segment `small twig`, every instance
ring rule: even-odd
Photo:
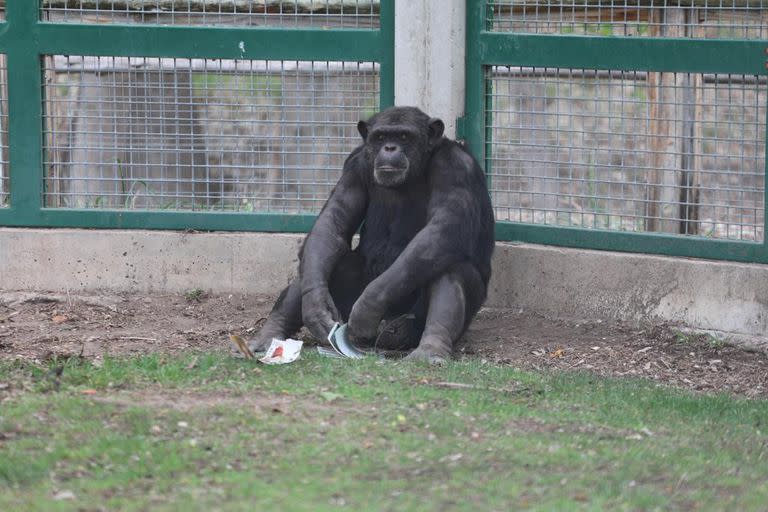
[[[456,389],[469,389],[485,391],[490,391],[508,393],[518,392],[523,390],[526,388],[502,388],[478,386],[464,383],[440,381],[438,382],[422,382],[425,384],[437,387]]]
[[[15,316],[16,316],[21,312],[17,311],[13,311],[13,312],[3,317],[0,317],[0,323],[4,323],[8,321]]]
[[[677,492],[683,483],[686,479],[687,475],[688,474],[684,472],[681,476],[677,483],[677,484],[674,490],[675,494]]]
[[[473,385],[464,383],[452,382],[427,382],[427,384],[438,387],[451,388],[477,389],[485,389],[478,386]]]
[[[115,339],[122,340],[127,340],[144,341],[148,341],[157,342],[158,340],[154,338],[141,337],[137,336],[122,336]]]

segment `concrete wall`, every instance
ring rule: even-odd
[[[523,307],[551,317],[571,317],[670,321],[691,327],[765,339],[768,332],[768,266],[549,247],[524,244],[498,244],[487,305],[498,307]],[[98,231],[66,229],[57,230],[0,228],[0,290],[64,291],[161,292],[176,293],[195,288],[221,293],[231,292],[275,295],[294,277],[297,267],[297,252],[303,236],[255,233],[187,233],[160,231]]]
[[[465,44],[466,0],[395,0],[395,104],[417,106],[429,115],[439,117],[444,121],[448,138],[456,138],[456,118],[463,116],[465,89]]]

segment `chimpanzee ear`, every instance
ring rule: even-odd
[[[430,144],[436,144],[442,138],[444,131],[444,124],[442,120],[438,118],[430,118],[428,124],[428,135]]]
[[[368,124],[364,121],[362,120],[358,122],[357,129],[364,141],[367,140],[367,139],[369,128]]]

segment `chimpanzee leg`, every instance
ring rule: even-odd
[[[266,321],[257,335],[248,342],[252,351],[262,351],[267,349],[273,338],[285,339],[298,331],[303,326],[302,315],[301,284],[297,277],[289,286],[282,291]],[[351,310],[352,306],[364,289],[363,272],[364,264],[362,256],[351,250],[340,260],[331,276],[330,290],[331,296],[342,318],[335,320],[346,321]]]
[[[471,264],[463,263],[454,267],[431,283],[427,292],[428,308],[426,323],[419,345],[407,358],[425,360],[435,363],[443,362],[451,357],[454,344],[461,337],[479,309],[486,297],[486,286],[479,273]]]

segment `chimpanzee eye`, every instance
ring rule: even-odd
[[[401,134],[400,139],[401,137],[401,140],[405,141],[407,137],[406,134]]]
[[[383,134],[380,134],[375,138],[379,141],[383,141],[384,139],[384,138]]]

